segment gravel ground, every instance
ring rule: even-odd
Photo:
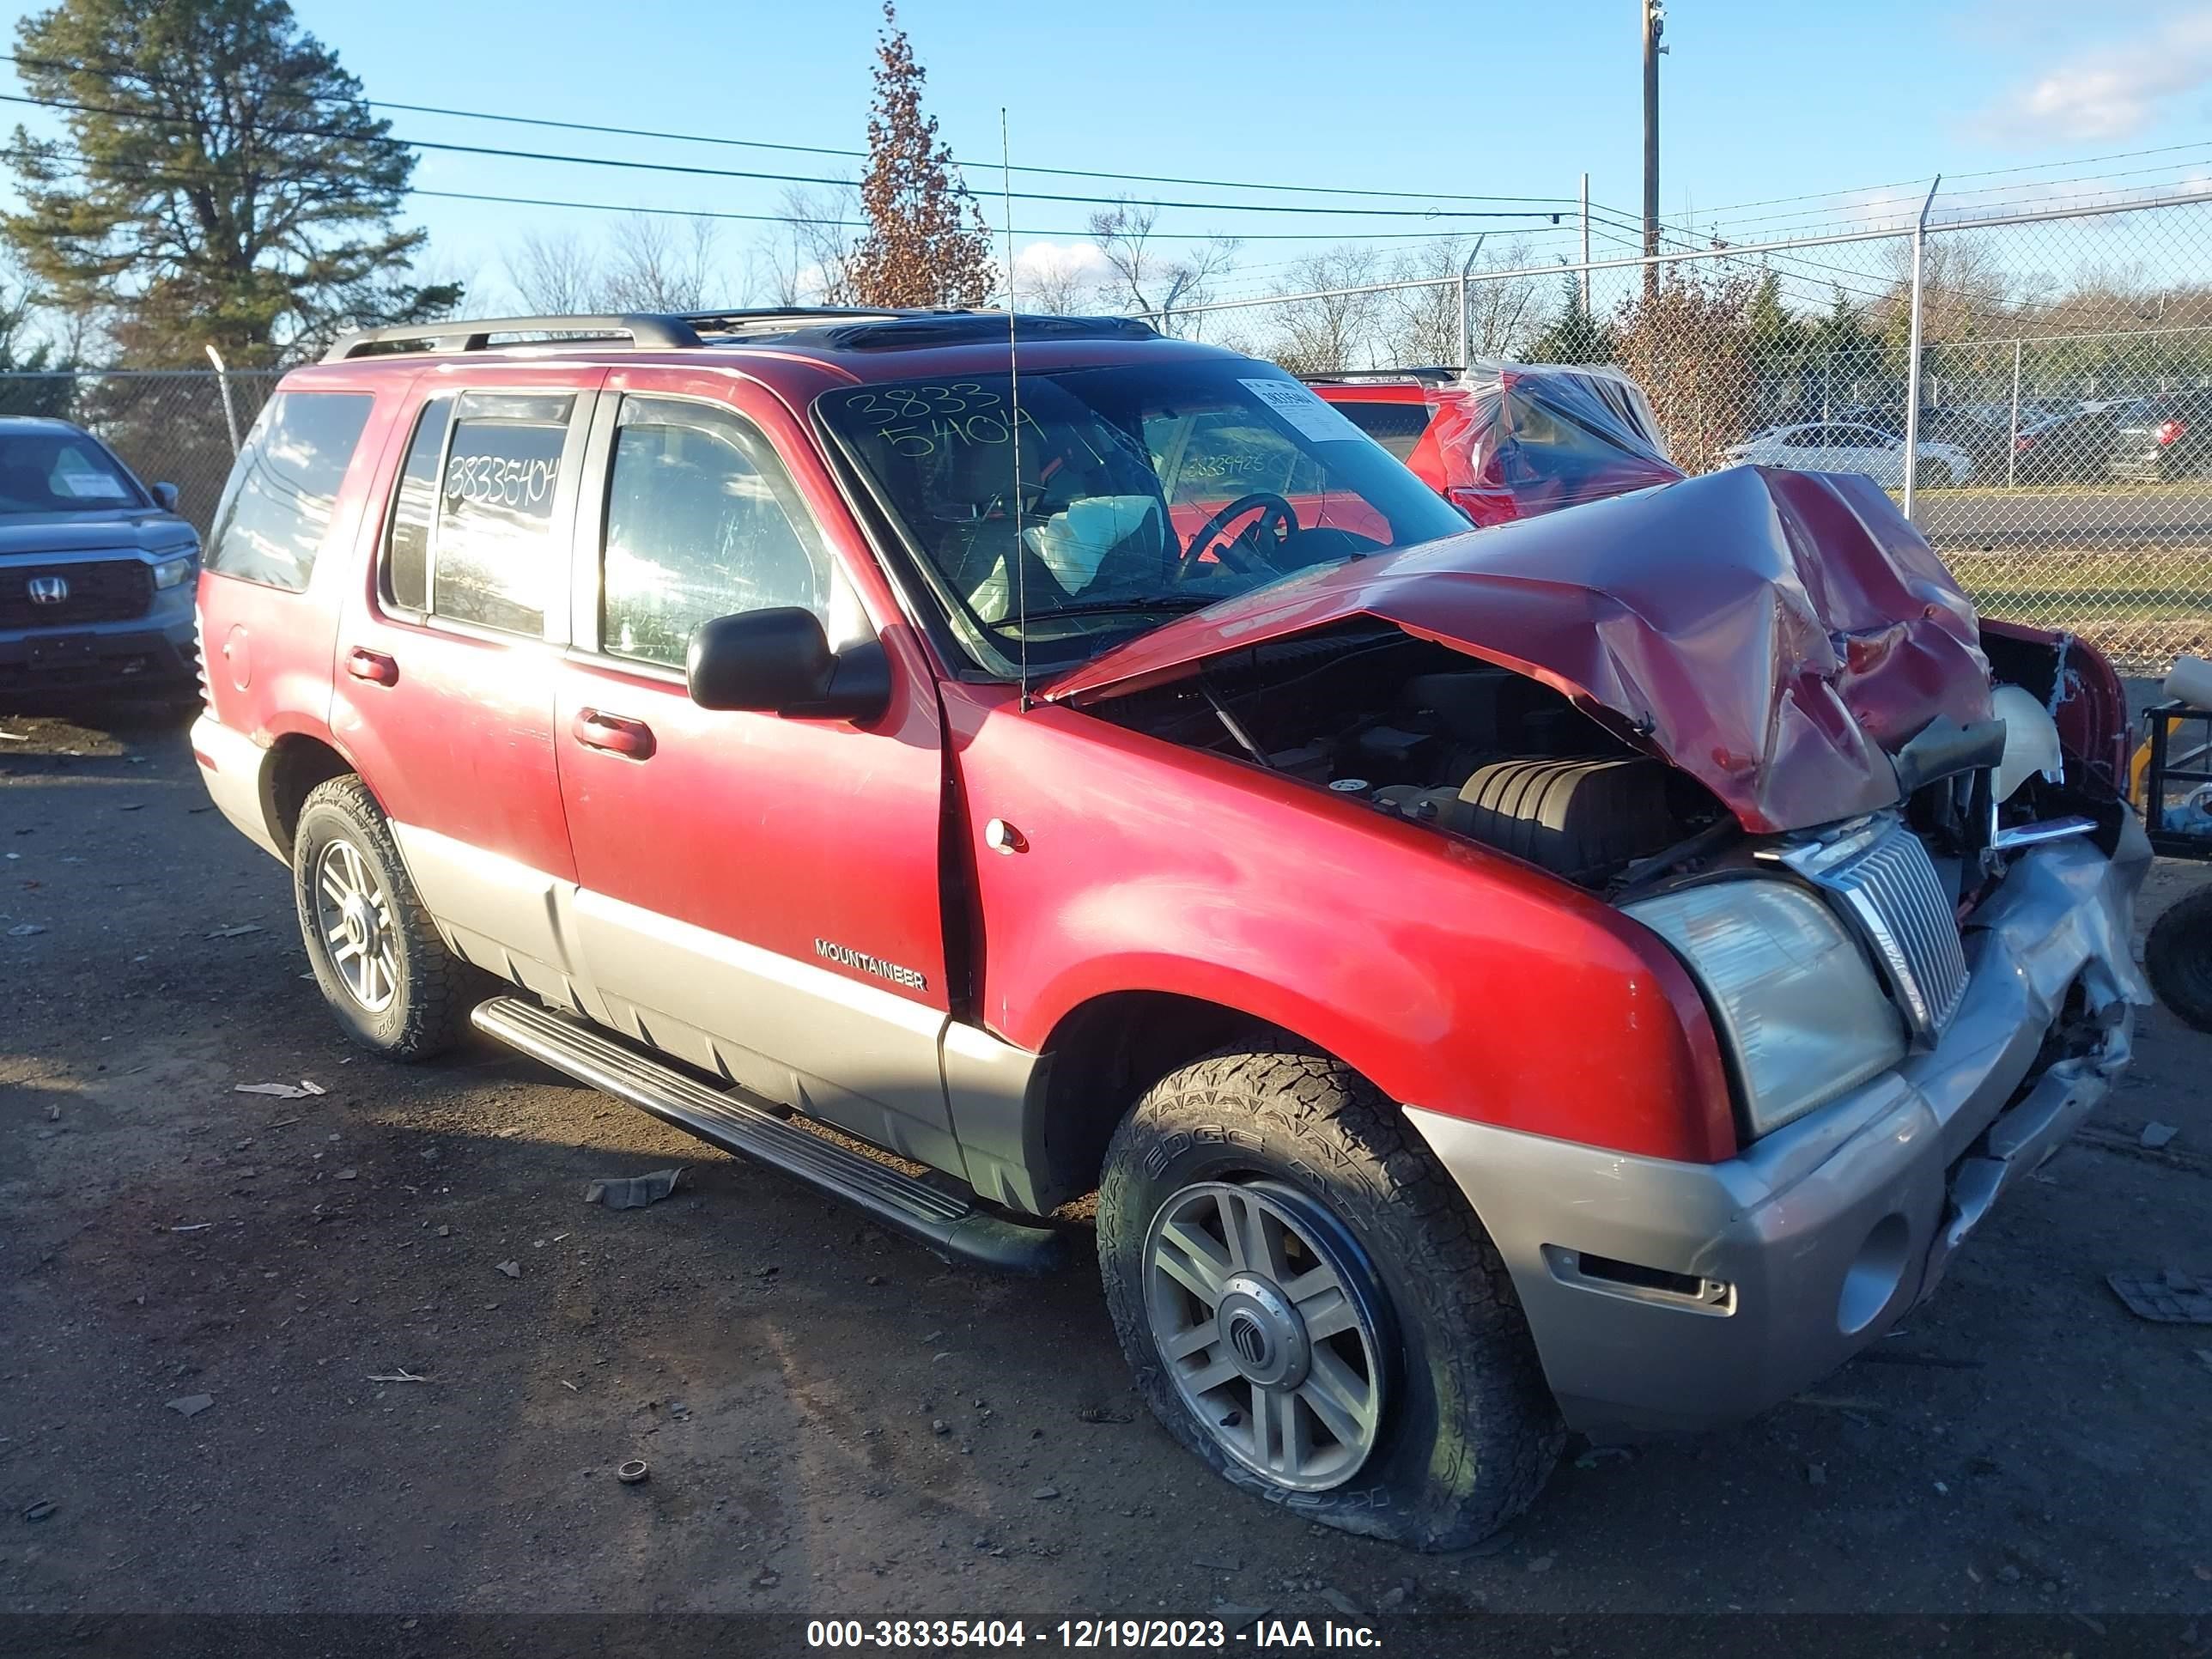
[[[2142,1322],[2106,1286],[2110,1270],[2170,1267],[2212,1274],[2212,1040],[2146,1010],[2136,1068],[2076,1144],[1998,1210],[1911,1327],[1808,1395],[1733,1432],[1564,1462],[1543,1500],[1507,1537],[1468,1555],[1426,1559],[1322,1531],[1215,1484],[1140,1413],[1088,1262],[1042,1284],[949,1267],[836,1204],[507,1054],[483,1048],[415,1070],[362,1056],[341,1038],[307,975],[283,872],[209,808],[176,716],[120,713],[83,724],[18,713],[0,717],[0,1609],[88,1635],[120,1613],[779,1613],[854,1618],[1236,1614],[1371,1622],[1383,1638],[1440,1613],[1703,1613],[2203,1614],[2211,1611],[2212,1329]],[[685,1165],[672,1200],[623,1213],[581,1202],[588,1179]],[[2161,864],[2143,920],[2206,873]],[[301,1099],[234,1092],[261,1082],[317,1085]],[[2160,1151],[2138,1144],[2154,1121],[2179,1131]],[[646,1484],[617,1483],[627,1458],[652,1465]]]

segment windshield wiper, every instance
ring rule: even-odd
[[[1151,599],[1097,600],[1031,611],[1026,619],[1033,623],[1073,616],[1176,612],[1201,610],[1233,596],[1225,594],[1209,597],[1193,595],[1163,596]]]

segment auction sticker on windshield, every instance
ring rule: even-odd
[[[1239,383],[1304,437],[1313,441],[1365,441],[1365,434],[1328,403],[1301,385],[1272,379],[1241,379]]]

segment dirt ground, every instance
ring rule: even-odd
[[[504,1053],[482,1048],[417,1070],[360,1055],[339,1035],[307,976],[284,872],[208,807],[177,716],[118,714],[85,724],[0,712],[0,1611],[87,1637],[124,1613],[795,1613],[812,1617],[1154,1616],[1364,1620],[1377,1631],[1449,1613],[2065,1613],[2087,1632],[2120,1614],[2212,1614],[2212,1328],[2142,1322],[2106,1285],[2116,1268],[2212,1269],[2212,1039],[2144,1010],[2136,1070],[2077,1142],[1997,1211],[1911,1327],[1808,1395],[1731,1433],[1564,1462],[1542,1501],[1505,1539],[1466,1556],[1424,1558],[1322,1531],[1217,1485],[1140,1412],[1114,1344],[1091,1262],[1041,1284],[948,1266],[823,1198]],[[587,1180],[680,1164],[689,1172],[672,1200],[621,1213],[582,1202]],[[2162,863],[2142,908],[2145,921],[2205,872]],[[235,1092],[236,1085],[307,1081],[323,1091],[298,1099]],[[2179,1131],[2161,1151],[2138,1144],[2154,1121]],[[617,1463],[647,1459],[648,1482],[618,1485]]]

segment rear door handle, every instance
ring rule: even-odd
[[[579,711],[572,725],[572,734],[580,744],[641,762],[655,752],[656,742],[649,726],[642,721],[587,708]]]
[[[362,647],[355,647],[349,653],[346,665],[348,673],[356,678],[387,686],[396,684],[399,677],[398,665],[395,659],[389,654]]]

